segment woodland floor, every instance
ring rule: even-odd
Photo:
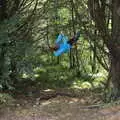
[[[29,96],[22,95],[22,94],[17,96],[15,99],[14,104],[5,107],[1,109],[0,110],[0,120],[120,120],[120,106],[112,106],[100,107],[94,105],[96,104],[102,104],[101,95],[97,93],[97,94],[90,92],[88,91],[90,90],[79,92],[75,92],[67,90],[68,91],[57,90],[60,92],[53,91],[49,90],[51,91],[41,91],[40,94]],[[75,96],[79,95],[78,96],[78,97]]]

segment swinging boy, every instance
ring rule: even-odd
[[[69,51],[70,49],[70,47],[71,49],[74,44],[75,43],[76,43],[80,36],[80,32],[77,32],[77,34],[69,40],[68,41],[68,37],[61,33],[62,34],[59,34],[57,39],[55,43],[55,46],[54,47],[50,47],[51,51],[53,51],[53,52],[55,56],[59,56],[64,53]]]

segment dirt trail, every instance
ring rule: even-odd
[[[67,97],[65,96],[57,96],[57,97],[49,99],[50,100],[40,100],[40,98],[39,97],[32,100],[26,99],[19,99],[16,104],[12,107],[7,107],[3,109],[0,110],[0,120],[120,120],[120,106],[101,108],[87,108],[85,105],[86,103],[84,99]]]

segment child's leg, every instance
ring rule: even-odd
[[[71,45],[72,47],[73,43],[75,43],[75,38],[74,37],[70,39],[67,43]]]
[[[68,41],[68,44],[72,45],[71,46],[75,43],[76,43],[80,36],[80,32],[76,32],[78,33],[72,38]]]
[[[50,47],[50,50],[53,51],[57,51],[59,48],[59,46],[57,45],[53,46],[55,47]]]

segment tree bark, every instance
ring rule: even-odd
[[[112,5],[112,40],[110,42],[110,48],[108,48],[110,52],[111,57],[110,61],[111,59],[111,73],[110,73],[112,84],[113,82],[113,94],[115,98],[116,98],[120,97],[120,0],[113,0],[112,3],[113,7]]]
[[[119,98],[120,96],[120,58],[111,58],[111,73],[110,71],[111,80],[113,84],[113,86],[112,97],[117,98]]]
[[[106,25],[109,24],[106,22],[106,18],[105,11],[106,0],[88,0],[88,5],[91,16],[94,21],[97,28],[101,34],[101,36],[104,42],[108,48],[110,56],[110,60],[109,60],[111,64],[110,63],[109,77],[112,83],[113,87],[113,96],[116,98],[120,97],[120,65],[120,0],[116,0],[108,1],[110,6],[112,5],[111,9],[109,10],[111,13],[111,15],[112,29],[110,34],[109,29]],[[110,19],[109,17],[108,19]]]
[[[6,49],[5,51],[6,44],[4,43],[3,42],[0,46],[1,51],[0,54],[0,77],[2,77],[4,69],[5,59],[5,55]],[[3,22],[7,17],[7,11],[6,13],[7,4],[6,0],[0,0],[0,22]]]
[[[7,8],[7,1],[5,0],[0,0],[0,21],[4,21],[2,20],[6,19],[7,15],[7,10],[6,12]]]

